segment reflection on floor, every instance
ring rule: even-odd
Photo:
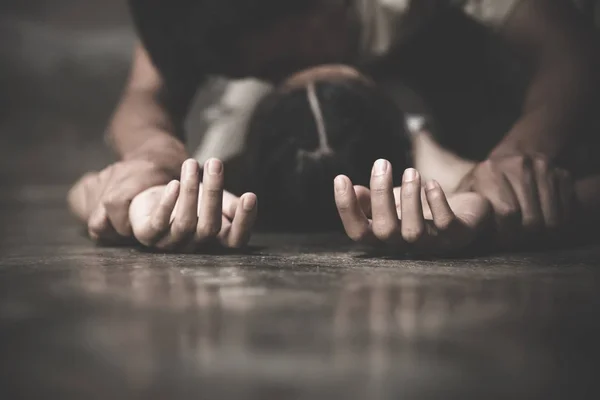
[[[63,205],[64,187],[28,187],[8,190],[1,195],[0,328],[0,398],[143,398],[296,399],[495,398],[587,398],[597,387],[595,345],[600,334],[600,270],[600,248],[595,247],[549,254],[501,256],[469,260],[411,261],[370,257],[338,236],[256,236],[249,254],[211,255],[152,255],[129,249],[103,249],[92,246],[69,217]]]

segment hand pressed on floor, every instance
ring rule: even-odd
[[[345,176],[338,176],[335,181],[335,196],[338,210],[347,234],[355,241],[376,245],[385,245],[395,251],[414,251],[424,254],[443,254],[459,251],[472,244],[488,222],[492,210],[488,202],[476,193],[464,193],[447,196],[437,182],[429,182],[423,190],[420,175],[415,169],[408,169],[404,174],[402,187],[393,189],[392,166],[387,160],[378,160],[373,168],[370,189],[358,186],[353,188],[351,180]]]
[[[195,160],[187,160],[182,167],[181,181],[173,181],[165,187],[153,188],[136,197],[131,205],[130,212],[131,222],[135,238],[149,248],[172,251],[194,251],[207,244],[218,243],[227,248],[239,248],[247,244],[257,215],[257,198],[253,193],[247,193],[239,198],[223,190],[224,175],[222,162],[213,158],[205,164],[203,179],[200,184],[200,168]]]
[[[117,243],[125,239],[131,238],[132,230],[129,218],[129,208],[132,201],[135,197],[144,191],[155,186],[167,184],[173,177],[153,163],[145,160],[129,160],[113,164],[98,173],[91,173],[87,174],[75,184],[69,193],[68,200],[70,208],[77,217],[86,223],[90,237],[95,241],[105,243]]]
[[[457,191],[475,191],[484,197],[492,204],[495,214],[498,244],[503,247],[511,247],[520,242],[536,241],[545,236],[554,235],[572,222],[575,205],[574,184],[568,172],[554,166],[541,157],[511,156],[491,159],[477,165],[475,169],[463,179]]]

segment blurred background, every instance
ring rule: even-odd
[[[117,101],[127,75],[131,49],[135,39],[128,15],[126,0],[3,0],[0,4],[0,181],[5,185],[18,186],[25,185],[69,184],[88,170],[100,168],[112,158],[103,142],[103,130]],[[600,0],[573,0],[578,2],[588,17],[600,22]]]
[[[103,144],[103,129],[114,107],[127,75],[131,49],[134,39],[128,16],[126,0],[79,1],[75,0],[3,0],[0,4],[0,144],[0,178],[2,182],[13,185],[32,184],[69,183],[87,170],[101,167],[111,155]]]

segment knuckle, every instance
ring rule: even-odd
[[[197,231],[197,235],[201,238],[211,238],[217,236],[221,228],[220,224],[208,221],[199,225]]]
[[[500,220],[510,220],[518,218],[520,218],[521,214],[521,212],[519,208],[513,205],[509,205],[505,204],[505,205],[498,206],[496,210],[496,214]]]
[[[127,206],[129,203],[128,199],[125,197],[116,192],[111,192],[104,196],[102,203],[105,207],[110,208],[114,208]]]

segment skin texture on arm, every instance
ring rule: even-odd
[[[492,153],[492,157],[520,154],[531,155],[543,155],[550,161],[555,161],[568,145],[584,135],[586,126],[598,87],[598,55],[593,28],[578,12],[572,2],[567,0],[521,0],[499,33],[530,65],[532,75],[524,103],[523,114],[508,134]]]
[[[160,74],[154,66],[148,54],[140,43],[135,50],[131,74],[124,93],[110,124],[107,135],[112,147],[122,160],[142,159],[151,160],[162,168],[170,172],[173,176],[177,176],[181,165],[188,157],[183,143],[182,124],[193,97],[196,92],[198,82],[188,82],[185,90],[179,90],[167,89]]]

